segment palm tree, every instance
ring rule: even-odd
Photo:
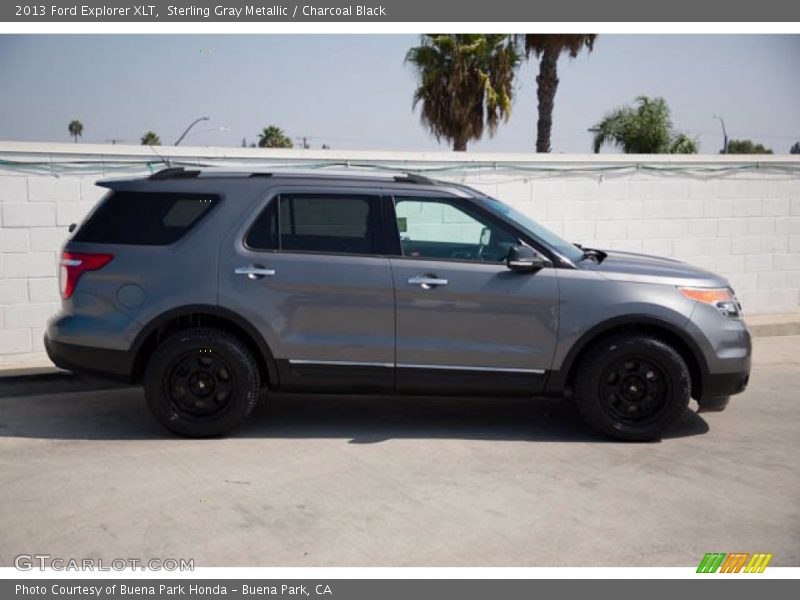
[[[552,115],[555,97],[559,82],[557,70],[558,60],[561,54],[568,54],[572,58],[576,58],[582,49],[586,48],[591,53],[597,34],[518,34],[515,39],[522,46],[527,57],[533,54],[540,59],[539,73],[536,79],[537,84],[538,112],[536,147],[536,152],[551,152]]]
[[[697,143],[696,139],[692,138],[684,133],[676,133],[673,137],[670,143],[668,153],[673,154],[694,154],[698,153]]]
[[[440,142],[442,138],[452,143],[454,151],[466,151],[468,141],[480,140],[486,127],[493,136],[501,120],[507,121],[510,114],[513,94],[513,80],[519,59],[511,37],[505,34],[424,34],[420,45],[410,48],[404,60],[415,69],[418,81],[413,100],[414,107],[421,104],[421,121]]]
[[[597,154],[605,143],[615,145],[625,153],[662,154],[697,154],[697,141],[683,133],[673,131],[670,110],[664,99],[659,97],[652,99],[646,96],[641,96],[636,99],[637,107],[625,106],[610,112],[598,123],[588,130],[594,134],[593,143],[593,151]]]
[[[141,138],[141,145],[156,146],[161,146],[161,141],[159,137],[155,132],[151,131],[147,131]]]
[[[292,140],[277,126],[271,125],[272,126],[265,127],[259,135],[258,133],[258,146],[264,148],[292,148],[293,146]]]
[[[70,135],[74,138],[74,142],[77,143],[78,137],[82,137],[83,128],[83,124],[79,120],[75,119],[70,122],[68,126],[68,130]]]

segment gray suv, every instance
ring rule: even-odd
[[[214,436],[233,430],[251,414],[263,391],[417,395],[557,396],[571,399],[592,428],[625,441],[656,439],[677,420],[693,396],[702,410],[722,410],[730,395],[744,391],[749,378],[751,345],[738,302],[726,279],[678,261],[630,253],[604,251],[568,243],[509,206],[468,187],[412,175],[310,172],[228,172],[167,168],[147,178],[100,182],[110,191],[66,243],[61,260],[62,310],[48,322],[44,343],[53,363],[68,369],[143,383],[148,404],[158,421],[173,432],[189,436]]]

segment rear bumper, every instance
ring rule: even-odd
[[[53,363],[61,368],[78,373],[83,373],[116,380],[128,382],[132,381],[133,367],[133,356],[131,352],[83,346],[54,341],[45,333],[44,340],[45,350]]]

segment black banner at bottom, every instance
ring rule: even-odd
[[[515,580],[381,579],[320,579],[274,580],[213,579],[209,580],[175,579],[136,580],[98,579],[94,580],[60,579],[0,580],[0,599],[58,600],[116,599],[147,598],[153,600],[216,600],[220,599],[245,600],[302,600],[306,598],[341,600],[418,600],[448,598],[463,600],[558,598],[563,597],[586,598],[631,598],[653,600],[683,600],[725,594],[724,599],[753,598],[756,593],[760,599],[796,597],[797,581],[748,576],[742,577],[706,575],[691,579],[570,580],[536,579]]]

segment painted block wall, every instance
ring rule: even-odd
[[[793,157],[772,158],[768,166],[783,165],[786,169],[753,168],[719,174],[702,171],[729,165],[730,157],[692,157],[684,174],[673,162],[661,157],[644,157],[649,165],[670,167],[669,173],[622,167],[642,164],[643,157],[493,156],[326,152],[219,149],[160,149],[161,155],[181,154],[181,160],[234,161],[238,167],[297,166],[320,160],[383,164],[388,162],[416,169],[449,167],[435,176],[471,185],[514,206],[568,240],[600,248],[670,256],[695,264],[727,276],[749,315],[797,312],[800,307],[800,160]],[[122,160],[150,160],[146,149],[105,146],[81,148],[79,158],[74,147],[0,142],[0,157],[17,165],[11,169],[0,168],[0,367],[43,359],[42,335],[46,321],[57,309],[59,301],[57,275],[58,254],[70,223],[79,222],[105,192],[95,181],[121,174],[115,164]],[[26,161],[40,160],[44,154],[52,160],[92,160],[108,165],[86,173],[63,172],[55,176],[18,167]],[[150,170],[141,164],[124,172],[146,174]],[[611,164],[611,173],[587,169]],[[486,167],[501,162],[514,168]],[[483,168],[461,168],[468,162]],[[458,223],[447,223],[447,227],[463,227]],[[474,231],[463,232],[472,240]]]

